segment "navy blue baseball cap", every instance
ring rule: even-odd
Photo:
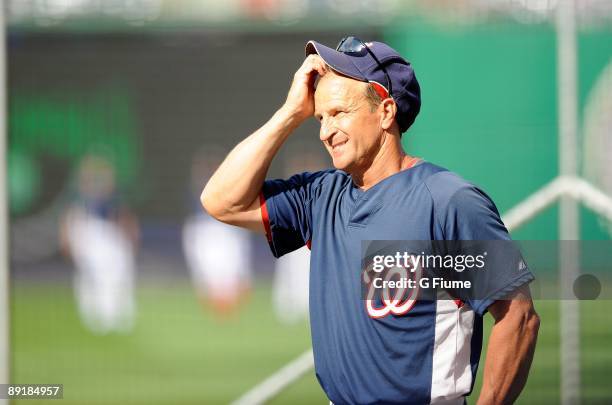
[[[306,46],[306,55],[318,54],[334,71],[359,81],[373,83],[384,88],[386,94],[390,94],[396,103],[397,109],[396,119],[401,133],[405,132],[413,123],[420,110],[421,103],[420,88],[411,64],[402,57],[399,53],[389,46],[381,42],[364,42],[354,37],[345,37],[338,45],[336,50],[314,41],[309,41]]]

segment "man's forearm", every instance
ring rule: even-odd
[[[317,55],[309,55],[296,72],[284,104],[266,124],[235,147],[226,158],[208,182],[201,196],[202,206],[214,217],[222,221],[254,230],[263,231],[257,198],[272,160],[291,132],[314,113],[314,82],[317,74],[322,76],[326,71],[325,62]]]
[[[505,316],[495,324],[490,335],[484,370],[483,384],[478,404],[508,404],[514,402],[522,390],[526,382],[535,348],[539,326],[539,318],[533,310],[522,314],[509,314]]]
[[[223,215],[242,210],[247,209],[258,196],[272,160],[289,135],[301,122],[285,109],[281,108],[274,114],[270,120],[259,129],[241,142],[232,150],[208,182],[201,196],[202,203],[208,212],[215,217],[223,217]]]

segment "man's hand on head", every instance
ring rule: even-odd
[[[300,68],[296,72],[283,108],[286,112],[301,123],[314,114],[314,85],[317,75],[323,76],[327,72],[328,68],[323,60],[319,55],[313,54],[307,56]]]

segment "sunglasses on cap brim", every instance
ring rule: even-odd
[[[370,82],[382,86],[388,95],[392,96],[392,86],[390,78],[386,69],[380,62],[374,53],[365,42],[354,36],[346,36],[337,44],[336,51],[349,55],[363,56],[366,51],[374,60],[385,75],[387,86],[386,88],[379,83],[372,81]]]

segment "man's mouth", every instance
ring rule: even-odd
[[[337,143],[336,144],[331,146],[332,150],[333,151],[337,151],[341,149],[348,141],[348,140],[345,141]]]

